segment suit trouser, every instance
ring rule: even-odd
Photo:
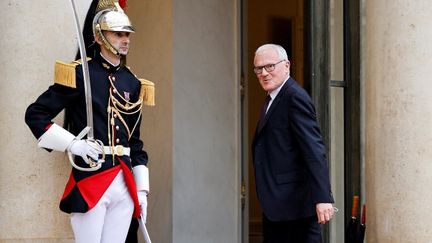
[[[101,242],[112,243],[121,243],[125,242],[127,234],[131,221],[134,208],[134,204],[124,180],[123,172],[121,170],[94,208],[85,213],[71,213],[71,222],[76,243],[97,243]]]
[[[317,221],[317,217],[315,216],[301,219],[286,221],[277,222],[271,221],[263,214],[263,233],[264,239],[263,243],[322,243],[321,229],[321,225]]]

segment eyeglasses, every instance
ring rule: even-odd
[[[254,71],[255,74],[261,74],[263,70],[263,67],[267,72],[271,72],[275,70],[275,66],[280,63],[286,60],[284,59],[278,62],[273,64],[269,64],[262,66],[254,67],[253,71]]]

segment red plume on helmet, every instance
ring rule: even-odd
[[[125,9],[127,6],[127,0],[119,0],[119,4],[122,9]]]

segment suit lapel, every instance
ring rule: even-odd
[[[290,77],[285,83],[272,103],[264,119],[263,125],[262,125],[261,129],[256,128],[256,134],[259,134],[261,131],[265,126],[268,120],[272,115],[277,106],[281,99],[281,98],[284,94],[286,89],[294,83],[294,80]]]

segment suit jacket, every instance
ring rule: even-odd
[[[268,111],[261,129],[256,129],[252,145],[252,151],[255,173],[257,194],[263,211],[267,218],[273,221],[282,221],[299,219],[316,215],[315,207],[317,203],[334,203],[331,191],[326,155],[326,149],[323,143],[316,117],[315,109],[310,97],[298,83],[290,77],[285,83],[273,101]]]

